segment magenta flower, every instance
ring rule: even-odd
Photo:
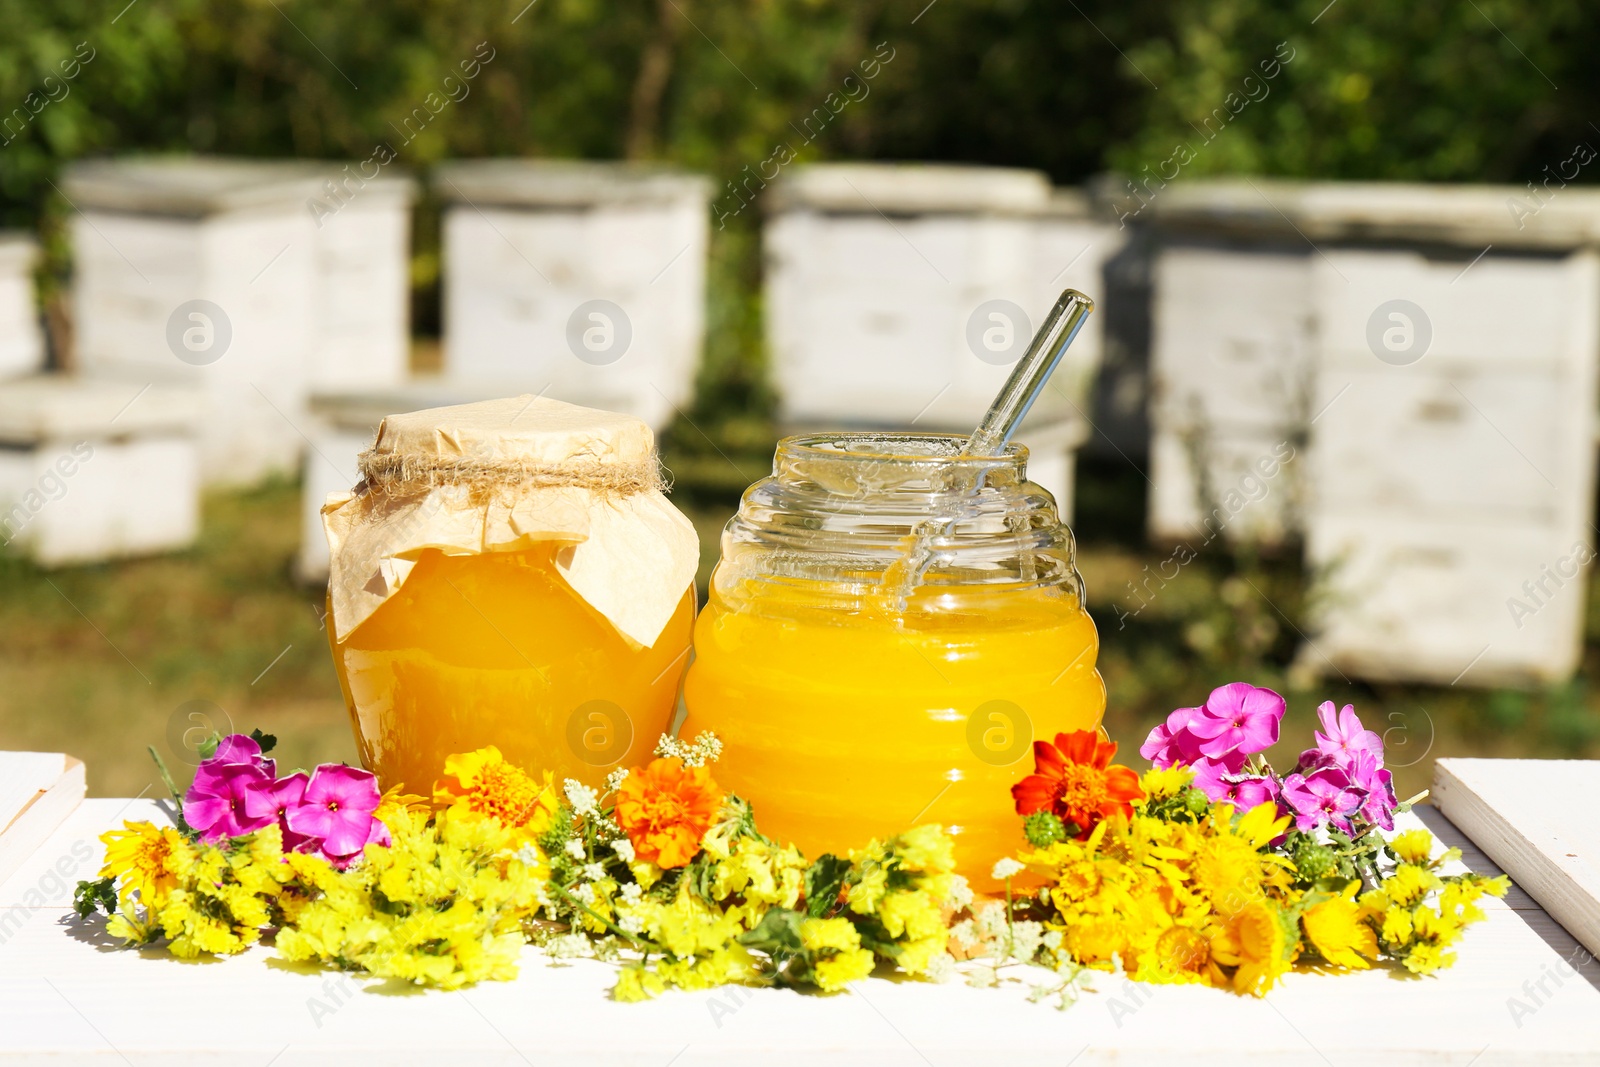
[[[1266,750],[1278,741],[1280,723],[1286,709],[1285,700],[1274,691],[1240,681],[1216,688],[1208,698],[1201,714],[1191,720],[1187,728],[1199,741],[1200,752],[1206,756],[1220,759],[1232,754],[1246,756]]]
[[[1295,815],[1297,828],[1303,832],[1309,832],[1326,823],[1347,834],[1352,831],[1348,817],[1359,809],[1366,798],[1365,792],[1352,787],[1351,779],[1344,770],[1333,766],[1323,766],[1306,773],[1294,773],[1284,778],[1281,789],[1282,800]]]
[[[295,832],[288,826],[287,814],[301,803],[309,780],[305,772],[296,772],[255,792],[246,808],[252,816],[267,815],[281,827],[283,851],[318,851],[322,845],[320,839]]]
[[[252,814],[252,810],[260,807],[258,794],[271,788],[273,780],[264,769],[252,763],[221,763],[208,759],[198,767],[183,804],[183,819],[207,841],[244,835],[271,824],[276,817],[269,813]]]
[[[255,766],[261,769],[270,777],[275,776],[275,761],[263,757],[259,743],[249,736],[240,734],[232,734],[221,739],[213,755],[203,763],[222,764],[243,764]]]
[[[1263,803],[1277,800],[1280,792],[1280,784],[1276,776],[1269,773],[1263,775],[1243,773],[1218,761],[1203,758],[1194,764],[1195,774],[1193,785],[1214,802],[1229,801],[1238,811],[1247,811]]]
[[[1381,768],[1383,756],[1383,744],[1379,734],[1364,728],[1351,705],[1346,705],[1335,716],[1335,706],[1332,701],[1326,701],[1317,708],[1323,731],[1315,733],[1316,751],[1336,758],[1340,766],[1348,766],[1358,753],[1370,753]]]
[[[1370,752],[1362,751],[1357,753],[1348,770],[1348,775],[1353,786],[1364,793],[1360,814],[1365,820],[1387,831],[1394,830],[1393,814],[1398,804],[1392,781],[1392,775]]]
[[[1202,708],[1179,708],[1170,713],[1165,723],[1154,728],[1139,751],[1142,757],[1152,762],[1156,768],[1164,769],[1179,764],[1191,764],[1202,758],[1199,739],[1189,729],[1190,723],[1204,712]]]
[[[315,769],[298,804],[286,812],[286,826],[295,833],[320,840],[323,854],[337,863],[347,863],[360,853],[373,835],[373,813],[381,799],[375,777],[369,772],[341,765],[323,764]]]

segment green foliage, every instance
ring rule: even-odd
[[[1028,842],[1038,848],[1045,848],[1054,843],[1066,840],[1069,836],[1062,820],[1052,812],[1040,811],[1026,817],[1023,824],[1024,834]]]
[[[99,909],[109,916],[116,913],[118,902],[114,878],[107,877],[96,880],[80,880],[74,890],[74,911],[81,918],[89,918]]]

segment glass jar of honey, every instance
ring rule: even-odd
[[[429,795],[448,755],[493,745],[518,766],[599,785],[610,768],[646,759],[671,719],[688,654],[695,608],[693,581],[699,551],[692,524],[664,498],[650,429],[637,419],[528,396],[389,416],[360,462],[363,480],[352,493],[332,495],[322,512],[330,543],[328,635],[363,763],[385,786]]]
[[[809,855],[848,850],[921,823],[942,822],[956,838],[958,867],[977,886],[990,887],[989,867],[1023,842],[1009,787],[1032,771],[1031,740],[1099,726],[1106,702],[1097,667],[1098,636],[1086,609],[1071,535],[1049,494],[1026,479],[1026,448],[1014,444],[994,458],[962,455],[967,437],[906,432],[793,436],[778,444],[773,476],[750,487],[725,531],[707,605],[695,626],[695,658],[685,681],[686,736],[710,728],[724,740],[717,780],[751,802],[764,833],[798,845]]]

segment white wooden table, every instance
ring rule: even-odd
[[[1600,966],[1520,890],[1487,905],[1489,920],[1469,930],[1456,967],[1428,980],[1385,969],[1340,976],[1294,973],[1263,1002],[1198,987],[1142,986],[1109,975],[1067,1013],[1026,1002],[1023,987],[996,990],[871,979],[849,993],[827,997],[777,990],[726,989],[699,994],[671,993],[646,1004],[615,1004],[605,996],[613,971],[593,961],[555,967],[529,948],[519,980],[456,991],[362,992],[351,978],[284,965],[266,948],[218,962],[182,963],[160,951],[126,952],[70,921],[70,892],[77,879],[95,875],[102,857],[97,835],[120,818],[159,818],[149,801],[88,800],[0,890],[0,1064],[238,1064],[258,1067],[340,1063],[513,1065],[559,1063],[644,1065],[861,1063],[923,1065],[1006,1063],[1031,1067],[1102,1064],[1326,1065],[1600,1063]],[[1496,870],[1435,810],[1419,816],[1443,841],[1462,847],[1469,867],[1492,873]]]

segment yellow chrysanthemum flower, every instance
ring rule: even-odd
[[[1352,969],[1366,969],[1378,953],[1377,939],[1372,928],[1362,921],[1360,908],[1353,898],[1360,882],[1351,882],[1341,895],[1318,903],[1306,910],[1301,919],[1302,926],[1308,940],[1329,963]]]
[[[194,859],[194,851],[186,840],[172,827],[158,827],[147,821],[125,822],[124,829],[107,831],[99,837],[106,847],[104,865],[99,876],[117,878],[119,895],[126,902],[136,893],[146,908],[159,909],[173,890],[177,888]]]
[[[1212,957],[1222,965],[1237,968],[1231,980],[1232,988],[1238,993],[1262,996],[1271,989],[1277,978],[1289,969],[1289,947],[1283,926],[1275,909],[1260,901],[1250,904],[1229,919],[1211,940]]]
[[[505,827],[517,829],[518,844],[534,840],[546,830],[559,806],[551,775],[547,772],[542,783],[505,759],[497,747],[491,745],[472,752],[447,756],[444,766],[444,776],[435,784],[434,803],[448,806],[448,811],[457,819],[490,819]]]

